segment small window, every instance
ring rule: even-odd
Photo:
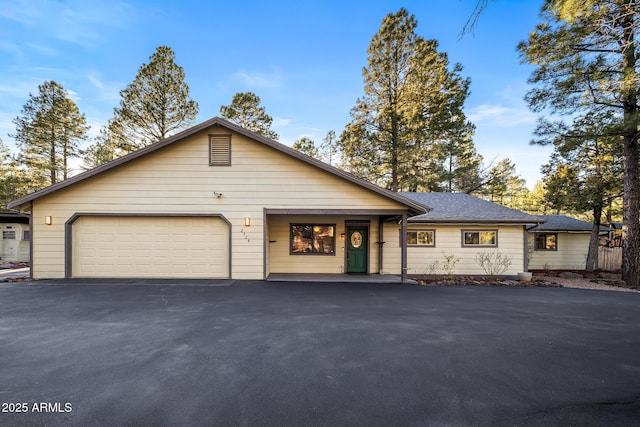
[[[30,230],[23,230],[23,240],[27,241],[31,240],[31,234]]]
[[[3,231],[2,234],[3,239],[11,240],[15,240],[16,238],[16,234],[15,230],[10,230],[12,231]]]
[[[231,166],[231,135],[209,135],[209,162],[210,166]]]
[[[433,247],[435,246],[435,230],[419,230],[413,231],[407,231],[407,244],[410,246]]]
[[[557,232],[552,234],[535,234],[535,251],[557,251]]]
[[[295,255],[335,255],[335,225],[319,224],[290,224],[290,237],[291,239],[290,254]]]
[[[485,230],[462,230],[462,246],[487,247],[497,247],[497,230],[483,231]]]

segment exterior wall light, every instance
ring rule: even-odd
[[[244,223],[245,227],[250,227],[251,223],[251,221],[250,217],[246,216],[245,218],[244,216]]]
[[[52,216],[45,216],[44,221],[46,226],[47,225],[52,225]]]

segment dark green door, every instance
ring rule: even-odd
[[[347,227],[347,264],[346,273],[367,273],[368,257],[368,228],[361,226]]]

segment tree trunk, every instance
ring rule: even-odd
[[[398,119],[396,116],[395,112],[391,114],[393,114],[391,126],[392,126],[391,133],[391,172],[392,174],[391,191],[398,192],[399,186],[398,176],[399,158],[400,141],[399,140],[399,128]]]
[[[628,286],[633,287],[640,286],[640,220],[639,216],[640,196],[638,137],[638,127],[640,123],[638,119],[636,70],[635,43],[634,38],[635,26],[634,17],[626,15],[623,19],[623,26],[627,43],[624,52],[623,62],[624,90],[623,94],[624,112],[624,128],[623,132],[624,152],[623,218],[622,236],[623,246],[622,278]]]
[[[593,209],[594,220],[590,238],[588,254],[586,262],[586,271],[594,271],[597,267],[599,243],[599,235],[601,222],[602,208],[601,206],[595,206]]]

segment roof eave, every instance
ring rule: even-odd
[[[500,220],[492,219],[453,219],[449,218],[445,219],[425,219],[419,218],[417,219],[413,218],[408,220],[410,223],[441,224],[481,224],[498,225],[502,224],[517,225],[529,225],[535,222],[531,220],[513,219],[504,219]]]

